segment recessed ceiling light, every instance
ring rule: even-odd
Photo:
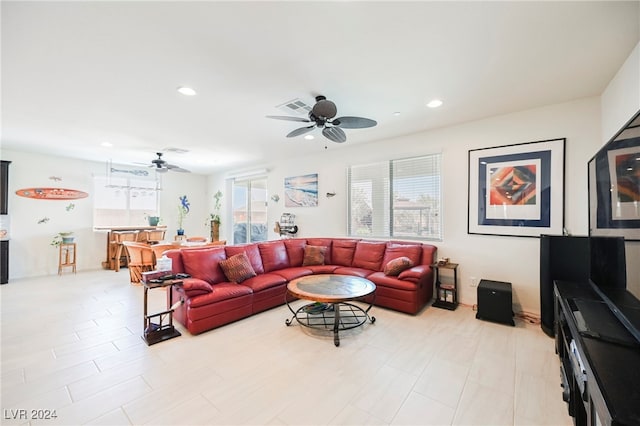
[[[314,138],[314,136],[312,135],[308,135],[310,134],[306,135],[305,134],[304,139],[309,140],[313,140]]]
[[[106,141],[101,143],[101,146],[106,147],[111,147],[114,145],[111,143]]]
[[[393,113],[394,116],[398,116],[402,114],[398,111],[394,112]]]
[[[187,87],[181,86],[183,87],[178,87],[177,91],[182,94],[186,96],[192,96],[196,95],[196,91],[193,89],[189,87]]]
[[[427,102],[427,106],[431,108],[435,108],[440,107],[443,103],[442,101],[438,99],[433,99],[435,100],[431,100],[428,104]]]

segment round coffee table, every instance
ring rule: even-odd
[[[358,300],[375,293],[376,287],[374,283],[364,278],[354,276],[327,274],[322,274],[303,277],[290,281],[287,286],[288,294],[296,297],[314,302],[294,310],[289,303],[288,297],[285,297],[286,304],[293,316],[285,321],[286,326],[292,325],[294,319],[300,324],[306,327],[318,329],[333,330],[335,346],[340,346],[339,331],[351,329],[361,326],[368,320],[373,324],[376,318],[368,314],[373,304],[373,300],[366,309],[349,302]]]

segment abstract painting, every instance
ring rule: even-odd
[[[565,138],[545,141],[533,142],[473,150],[469,150],[469,202],[468,233],[475,234],[506,235],[536,237],[544,233],[561,234],[564,226],[564,148]]]

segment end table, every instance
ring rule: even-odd
[[[438,264],[436,263],[429,266],[435,269],[436,275],[436,299],[433,304],[433,306],[450,310],[454,310],[458,307],[457,288],[457,270],[458,264],[454,263]],[[453,283],[442,284],[440,280],[440,270],[442,269],[452,271],[453,275]]]
[[[160,282],[143,282],[144,290],[144,325],[142,338],[149,346],[162,341],[169,340],[182,334],[174,327],[172,315],[175,308],[172,299],[172,286],[177,285],[182,285],[183,280],[167,280]],[[169,305],[167,310],[153,314],[148,314],[148,292],[150,289],[163,288],[168,287],[169,293]]]

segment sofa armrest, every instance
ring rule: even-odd
[[[187,278],[183,280],[182,289],[187,297],[189,298],[197,296],[204,294],[211,293],[213,290],[212,286],[207,282],[201,279],[197,278]]]
[[[432,272],[432,268],[428,265],[418,265],[399,273],[398,279],[411,281],[416,283],[420,281],[424,276],[429,274]]]

